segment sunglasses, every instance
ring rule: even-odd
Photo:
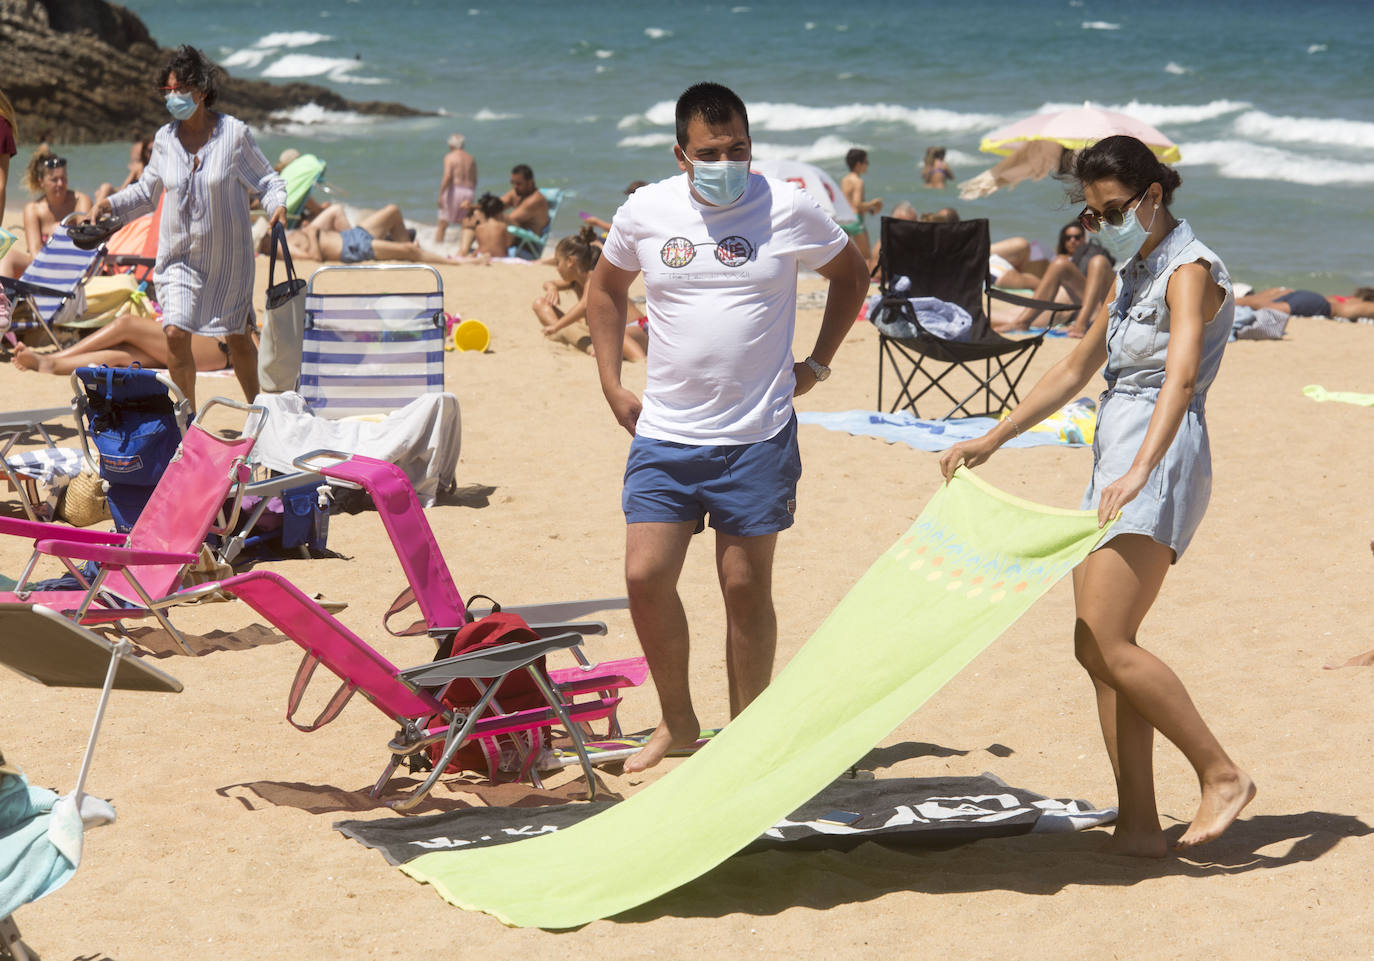
[[[42,159],[39,164],[42,168],[51,170],[52,169],[62,168],[66,166],[67,162],[66,158],[55,156],[50,156]]]
[[[1120,227],[1124,222],[1128,207],[1142,196],[1149,189],[1148,185],[1126,201],[1122,206],[1109,209],[1101,213],[1094,212],[1090,208],[1086,208],[1078,215],[1077,220],[1087,231],[1095,233],[1099,231],[1103,222],[1113,227]]]

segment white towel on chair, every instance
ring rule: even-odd
[[[432,506],[440,493],[455,487],[455,474],[461,439],[461,418],[458,400],[452,393],[427,393],[377,421],[332,420],[316,416],[299,393],[289,392],[278,394],[260,394],[254,402],[269,409],[266,424],[254,450],[253,460],[277,472],[294,472],[293,459],[312,450],[329,449],[364,455],[398,465],[412,482],[422,506]]]

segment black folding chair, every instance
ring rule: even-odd
[[[1017,388],[1042,341],[1045,333],[1011,340],[993,331],[989,318],[992,299],[1053,312],[1077,311],[1080,305],[1039,301],[992,288],[989,272],[989,232],[986,218],[945,224],[899,220],[883,217],[878,281],[884,298],[879,309],[912,322],[916,335],[896,337],[879,332],[878,407],[883,408],[884,367],[889,366],[898,383],[897,396],[888,412],[906,408],[919,417],[918,402],[928,394],[937,402],[941,394],[953,406],[938,419],[960,416],[991,416],[1018,403]],[[973,320],[969,341],[945,340],[923,327],[908,301],[912,297],[932,297],[963,307]],[[893,285],[903,275],[911,280],[909,289],[894,292]],[[970,391],[965,377],[950,378],[957,370],[976,384]]]

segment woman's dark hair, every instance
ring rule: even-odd
[[[481,195],[476,204],[477,208],[486,216],[492,218],[498,217],[504,209],[504,204],[500,198],[488,192]]]
[[[1133,193],[1141,192],[1154,183],[1159,183],[1163,191],[1162,203],[1166,208],[1170,205],[1174,191],[1181,183],[1181,177],[1174,169],[1162,163],[1144,142],[1126,135],[1116,135],[1103,139],[1079,152],[1074,160],[1072,174],[1076,184],[1069,190],[1072,203],[1084,202],[1083,186],[1108,179],[1115,179]]]
[[[1066,243],[1066,235],[1071,230],[1076,230],[1080,238],[1086,241],[1086,237],[1084,229],[1079,222],[1075,220],[1063,226],[1060,231],[1057,239],[1056,254],[1067,254]]]
[[[177,76],[179,84],[196,89],[204,94],[204,105],[207,109],[213,106],[217,99],[218,91],[218,68],[197,49],[188,45],[182,45],[176,49],[158,76],[158,87],[166,86],[168,77],[173,74]]]
[[[577,234],[565,237],[558,242],[555,251],[557,256],[570,258],[578,269],[585,273],[590,273],[598,261],[601,250],[594,228],[587,224]]]

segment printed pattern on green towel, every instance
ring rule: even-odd
[[[704,874],[826,786],[902,722],[997,637],[1100,541],[1095,513],[1040,506],[1000,492],[962,468],[948,485],[941,486],[908,532],[876,561],[757,700],[697,753],[639,794],[568,830],[499,847],[423,855],[400,868],[457,906],[492,914],[507,924],[558,929],[574,927],[633,908]]]

